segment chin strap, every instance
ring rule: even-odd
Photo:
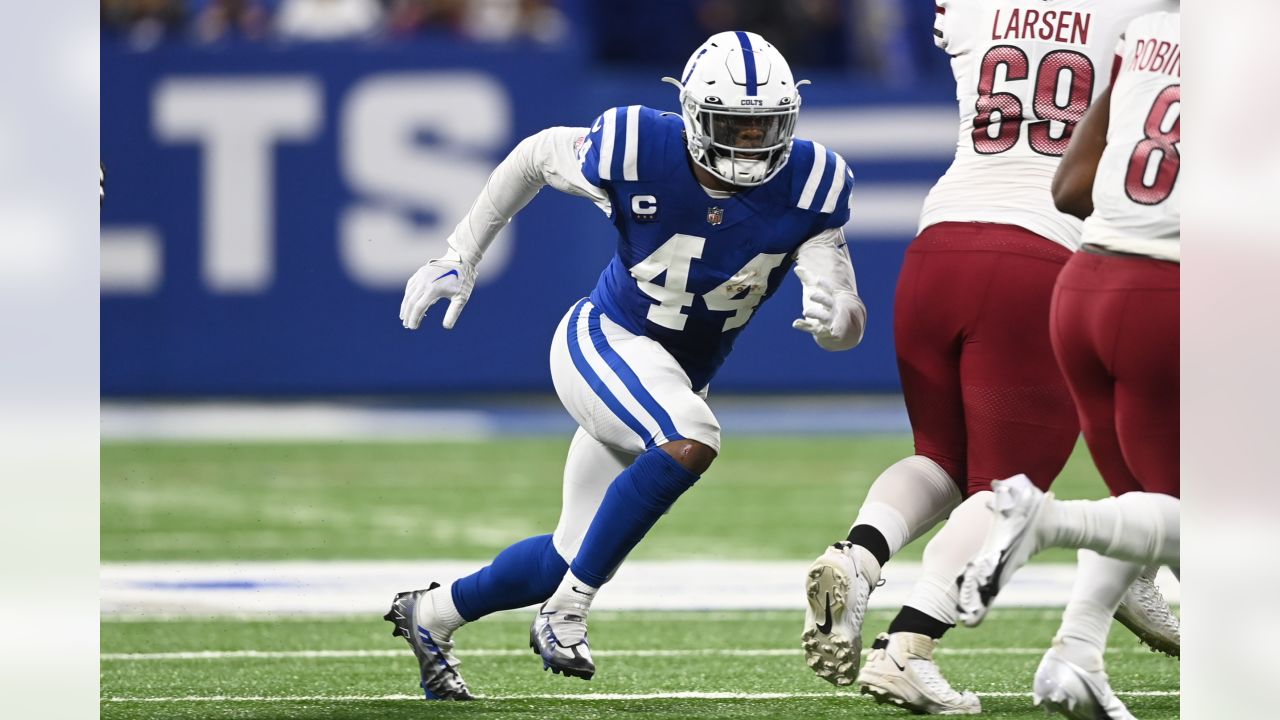
[[[744,159],[736,161],[727,157],[717,157],[715,161],[717,172],[720,178],[735,185],[742,181],[751,182],[756,182],[767,174],[768,168],[767,164],[761,160],[748,160]],[[749,163],[755,164],[756,172],[748,173],[734,172],[739,168]],[[727,165],[727,172],[724,166]]]

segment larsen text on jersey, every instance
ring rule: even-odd
[[[1082,45],[1088,44],[1088,37],[1092,15],[1086,12],[1048,10],[1043,12],[1035,9],[1013,8],[1006,14],[1000,10],[996,10],[992,27],[992,40],[1039,40]]]

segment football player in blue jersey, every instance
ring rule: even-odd
[[[459,626],[499,610],[541,603],[529,639],[547,669],[588,680],[596,672],[587,640],[587,618],[593,598],[652,526],[710,467],[720,448],[720,427],[706,400],[709,383],[759,304],[774,293],[793,266],[803,285],[803,316],[792,324],[828,351],[848,350],[861,342],[866,316],[843,234],[854,177],[842,158],[817,143],[793,138],[800,101],[799,87],[782,55],[758,34],[725,31],[710,38],[692,55],[679,79],[663,78],[679,89],[680,114],[636,106],[609,108],[588,128],[555,127],[528,137],[500,164],[449,239],[450,252],[420,269],[408,282],[400,314],[405,328],[417,329],[431,304],[448,298],[443,327],[452,328],[471,293],[482,256],[497,233],[545,185],[592,201],[605,211],[616,229],[617,251],[589,296],[573,304],[555,332],[550,359],[555,391],[580,427],[570,445],[565,468],[562,515],[554,534],[527,538],[502,551],[490,565],[450,586],[400,593],[386,617],[416,654],[427,698],[470,699],[472,695],[458,673],[452,638]]]

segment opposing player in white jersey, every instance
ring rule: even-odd
[[[1132,579],[1148,564],[1179,565],[1179,462],[1180,110],[1180,15],[1157,12],[1134,20],[1127,28],[1116,57],[1117,78],[1080,124],[1053,184],[1057,207],[1085,219],[1082,249],[1068,263],[1057,280],[1052,309],[1052,343],[1074,397],[1091,454],[1114,497],[1098,501],[1058,501],[1022,476],[995,483],[995,522],[983,546],[959,580],[960,618],[970,626],[979,623],[997,593],[1032,554],[1049,547],[1080,548],[1078,578],[1061,627],[1035,675],[1034,701],[1076,719],[1133,717],[1111,691],[1102,661],[1112,614]]]
[[[530,643],[546,669],[588,679],[596,672],[587,639],[587,617],[593,598],[650,528],[709,467],[720,450],[720,426],[705,400],[709,383],[760,303],[772,295],[793,266],[804,287],[803,316],[792,324],[827,350],[846,350],[860,343],[866,318],[844,237],[854,176],[842,158],[815,142],[792,138],[801,98],[787,62],[774,47],[752,32],[725,32],[712,37],[692,55],[679,79],[667,79],[678,88],[681,113],[664,113],[640,106],[612,108],[588,128],[551,128],[525,140],[500,164],[449,240],[451,252],[421,268],[408,283],[400,314],[405,327],[416,330],[430,305],[447,297],[444,328],[452,328],[472,290],[481,257],[496,234],[545,185],[588,199],[605,210],[616,229],[617,252],[590,294],[572,306],[553,336],[550,372],[559,397],[580,427],[568,449],[560,522],[554,533],[528,538],[502,551],[489,566],[450,585],[399,594],[387,616],[419,660],[422,687],[429,698],[469,699],[472,695],[458,674],[452,634],[463,624],[499,610],[543,603],[530,630]]]
[[[931,658],[937,642],[956,622],[956,576],[981,544],[991,520],[988,508],[991,481],[1023,472],[1046,488],[1063,468],[1080,434],[1072,397],[1053,354],[1048,321],[1054,280],[1079,243],[1082,222],[1055,209],[1049,186],[1076,124],[1104,86],[1117,39],[1126,22],[1163,4],[1158,0],[939,0],[934,31],[936,45],[951,56],[961,120],[954,162],[926,198],[917,236],[908,249],[896,291],[894,329],[900,376],[917,452],[890,467],[873,484],[845,541],[835,544],[812,564],[807,580],[809,606],[802,638],[810,668],[837,685],[857,684],[876,699],[923,713],[970,714],[981,710],[976,694],[953,690]],[[859,672],[862,625],[868,598],[890,556],[949,516],[948,522],[924,550],[923,575],[886,633],[879,636]]]

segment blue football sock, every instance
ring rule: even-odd
[[[641,455],[611,483],[589,527],[572,566],[573,576],[595,587],[602,586],[630,552],[678,498],[698,480],[699,476],[686,469],[661,448],[653,448]]]
[[[488,566],[453,583],[451,590],[453,601],[461,617],[469,622],[499,610],[512,609],[543,602],[554,592],[569,567],[553,545],[551,534],[527,538],[512,545],[500,552]]]

